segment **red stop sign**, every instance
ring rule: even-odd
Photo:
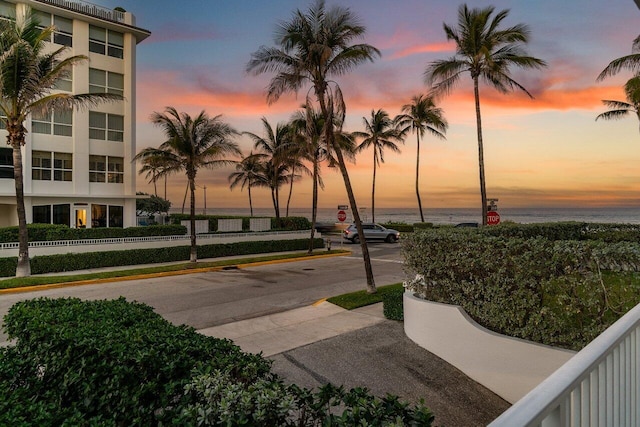
[[[487,224],[490,225],[498,225],[500,222],[500,215],[495,211],[489,211],[491,212],[487,212]]]
[[[337,218],[340,222],[344,222],[346,220],[347,216],[345,211],[343,210],[339,210],[337,214]]]

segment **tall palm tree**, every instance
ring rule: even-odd
[[[436,106],[434,99],[430,96],[421,95],[413,96],[411,103],[403,105],[402,110],[402,114],[397,116],[395,120],[403,135],[410,131],[415,132],[417,140],[416,157],[416,175],[415,184],[416,194],[421,220],[424,223],[424,217],[419,188],[420,154],[420,142],[427,131],[437,138],[445,139],[445,135],[448,125],[442,109]]]
[[[503,10],[494,15],[494,7],[469,9],[465,3],[459,7],[457,28],[444,24],[444,30],[448,40],[453,40],[456,45],[456,55],[448,59],[435,61],[429,64],[425,72],[425,83],[433,86],[434,94],[449,93],[459,81],[462,74],[468,72],[472,78],[475,102],[479,163],[479,170],[483,225],[487,225],[487,201],[484,162],[484,156],[480,104],[479,81],[484,81],[499,91],[505,93],[516,88],[521,90],[533,99],[533,96],[510,76],[510,67],[529,68],[540,68],[546,66],[545,62],[532,56],[527,55],[524,46],[529,40],[529,31],[527,25],[519,24],[504,29],[500,28],[503,20],[508,16],[509,10]]]
[[[210,118],[203,110],[194,119],[186,113],[179,113],[174,107],[167,107],[164,113],[154,112],[151,117],[151,121],[162,129],[167,139],[157,148],[147,147],[135,156],[134,160],[150,157],[159,157],[165,165],[167,173],[185,172],[187,177],[190,193],[190,262],[197,262],[197,254],[195,220],[195,198],[196,178],[198,170],[202,168],[213,168],[226,165],[234,162],[224,157],[241,155],[238,145],[230,139],[239,133],[228,124],[222,120],[220,115]]]
[[[254,143],[254,148],[259,150],[267,156],[266,169],[263,171],[269,180],[265,183],[260,185],[269,187],[271,191],[272,199],[277,224],[280,222],[280,203],[279,190],[281,186],[288,182],[289,178],[287,174],[288,168],[286,161],[285,153],[286,147],[290,140],[291,134],[289,126],[283,123],[278,123],[275,130],[264,116],[262,120],[264,136],[260,136],[249,132],[244,132]]]
[[[309,154],[307,145],[305,140],[298,137],[299,136],[290,122],[289,124],[289,130],[291,134],[288,142],[284,148],[283,153],[285,163],[289,169],[289,190],[286,207],[285,216],[289,217],[289,209],[293,191],[293,186],[294,182],[300,179],[303,174],[309,177],[312,173],[304,163],[305,160],[311,160]]]
[[[335,117],[344,118],[345,106],[340,88],[332,78],[345,74],[365,61],[372,61],[380,54],[379,50],[368,44],[351,44],[355,40],[361,38],[365,32],[365,27],[360,24],[356,16],[347,8],[336,6],[326,9],[324,0],[316,0],[306,12],[296,10],[290,20],[280,23],[275,37],[279,47],[261,47],[254,53],[246,69],[254,74],[275,73],[268,86],[267,101],[271,103],[276,102],[283,93],[297,92],[307,84],[311,85],[324,120],[324,131],[327,144],[334,150],[343,179],[359,235],[364,236],[360,218],[342,151],[336,142],[333,125]],[[367,281],[367,292],[372,293],[376,291],[366,239],[361,239],[361,244]]]
[[[228,178],[232,190],[240,185],[242,189],[247,188],[250,208],[250,216],[253,217],[253,213],[251,188],[257,184],[263,177],[262,171],[264,167],[263,164],[264,160],[267,156],[264,154],[250,152],[248,156],[244,157],[240,162],[236,163],[235,171],[230,174]]]
[[[318,187],[323,188],[320,170],[320,162],[326,157],[327,151],[325,142],[323,136],[324,121],[320,113],[313,109],[310,104],[306,104],[303,109],[295,113],[291,119],[291,125],[295,135],[295,139],[301,142],[299,146],[304,147],[304,157],[311,160],[312,164],[312,207],[311,230],[308,253],[313,253],[313,240],[315,235],[315,231],[317,218],[318,194]]]
[[[148,182],[153,184],[154,188],[154,194],[157,198],[157,180],[161,175],[163,168],[163,166],[160,158],[150,156],[143,160],[143,164],[139,171],[139,175],[145,173],[145,178],[148,179]]]
[[[386,111],[380,109],[376,111],[372,110],[370,120],[363,116],[363,123],[365,128],[365,132],[353,132],[352,135],[357,138],[363,138],[362,142],[356,147],[356,152],[360,152],[372,147],[373,149],[373,169],[372,192],[372,221],[375,222],[375,195],[376,173],[377,167],[384,163],[384,150],[387,149],[399,154],[400,150],[395,142],[403,142],[402,133],[398,129],[395,122],[391,119]]]
[[[54,28],[50,26],[43,29],[29,9],[25,16],[10,20],[0,20],[0,110],[3,116],[2,120],[8,133],[7,144],[12,147],[19,233],[19,246],[16,276],[23,277],[31,275],[28,246],[28,237],[24,199],[24,180],[21,148],[25,145],[26,128],[23,123],[31,113],[50,113],[55,110],[68,110],[92,106],[104,101],[121,100],[122,96],[104,93],[82,94],[52,93],[58,81],[71,75],[73,65],[86,61],[87,57],[82,55],[66,56],[67,48],[47,49],[45,40],[49,40]]]
[[[612,109],[598,115],[595,119],[614,120],[623,118],[633,113],[640,122],[640,76],[636,76],[627,81],[624,88],[626,96],[627,102],[611,100],[602,100],[603,104]]]

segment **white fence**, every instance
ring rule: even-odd
[[[80,253],[129,249],[135,249],[152,248],[160,246],[182,246],[190,244],[190,235],[173,235],[171,236],[134,237],[123,238],[91,239],[54,241],[38,241],[29,243],[30,256],[72,253]],[[245,233],[204,234],[197,237],[198,245],[230,243],[244,241],[282,240],[304,239],[309,237],[310,229],[300,231],[277,231]],[[18,242],[0,243],[0,258],[18,256]],[[320,237],[317,232],[316,237]]]
[[[537,426],[546,427],[593,426],[614,427],[625,426],[632,427],[640,425],[640,304],[631,310],[559,369],[490,424],[490,427]]]

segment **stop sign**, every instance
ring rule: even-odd
[[[500,215],[495,211],[489,211],[491,212],[487,212],[487,224],[490,225],[498,225],[500,222]]]
[[[343,210],[339,210],[337,214],[337,218],[340,222],[344,222],[346,220],[347,216],[345,211]]]

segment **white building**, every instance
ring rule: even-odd
[[[106,92],[118,93],[124,96],[124,101],[104,103],[90,109],[63,113],[54,112],[50,117],[31,117],[25,125],[28,131],[22,153],[24,166],[24,189],[27,223],[44,223],[65,224],[71,227],[127,227],[136,225],[135,202],[135,164],[132,160],[136,153],[135,118],[136,46],[151,34],[147,31],[135,26],[135,18],[131,13],[113,10],[79,0],[0,0],[0,16],[7,17],[21,16],[28,7],[36,11],[42,25],[56,25],[56,31],[51,42],[52,47],[69,46],[68,55],[87,55],[90,61],[74,66],[72,80],[60,82],[59,90],[77,93]],[[0,227],[18,225],[11,148],[3,143],[6,139],[6,131],[0,131]]]

